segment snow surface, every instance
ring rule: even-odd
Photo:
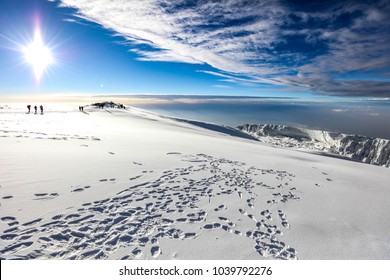
[[[52,110],[42,115],[27,114],[22,110],[3,107],[0,111],[0,258],[5,259],[390,259],[389,181],[390,169],[292,150],[275,148],[253,140],[230,128],[193,121],[176,120],[134,108],[122,109],[98,109],[85,107],[85,113],[74,110]]]
[[[238,129],[252,136],[265,143],[268,143],[274,146],[289,148],[314,150],[342,156],[346,159],[350,159],[379,166],[390,167],[390,140],[386,139],[374,138],[356,135],[351,135],[318,130],[314,130],[289,126],[264,124],[254,125],[246,124],[238,127]]]

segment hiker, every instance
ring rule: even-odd
[[[35,110],[35,114],[37,114],[37,106],[35,104],[34,108]]]
[[[28,114],[29,114],[31,109],[31,105],[27,105],[28,110]]]
[[[43,114],[43,106],[41,104],[40,107],[41,114]]]

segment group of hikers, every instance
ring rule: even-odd
[[[31,110],[31,105],[27,105],[28,113],[29,114]],[[37,114],[38,108],[36,105],[34,106],[35,114]],[[43,106],[41,105],[39,106],[41,113],[42,115],[43,113]]]
[[[114,108],[114,105],[118,106],[116,107],[122,109],[126,109],[126,107],[122,104],[117,104],[117,105],[112,102],[111,101],[110,107],[113,108]],[[104,108],[105,106],[105,104],[103,103],[96,103],[98,104],[94,104],[100,107],[98,108]],[[28,115],[31,111],[31,105],[27,105],[28,113],[27,111]],[[34,106],[35,114],[39,113],[38,112],[38,107],[36,105]],[[84,112],[84,106],[79,106],[79,111]],[[41,104],[39,107],[41,114],[43,114],[43,107]]]
[[[126,109],[126,107],[122,104],[117,104],[111,101],[112,102],[100,102],[92,104],[90,105],[101,109],[104,109],[105,107],[112,108]]]

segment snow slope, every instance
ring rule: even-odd
[[[272,125],[266,124],[254,125],[246,124],[238,127],[238,129],[251,135],[262,141],[269,143],[276,146],[305,149],[309,149],[326,152],[342,156],[354,160],[375,165],[390,167],[390,140],[385,139],[373,138],[356,135],[351,135],[318,130],[313,130],[281,125]]]
[[[224,127],[191,121],[170,119],[137,109],[95,109],[86,107],[84,113],[71,110],[50,110],[43,115],[27,114],[22,110],[6,108],[0,110],[0,258],[5,259],[390,259],[390,238],[389,169],[291,150],[274,148],[247,138]]]

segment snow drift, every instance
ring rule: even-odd
[[[126,106],[126,109],[94,106],[86,106],[84,111],[46,106],[44,114],[26,114],[24,109],[5,108],[0,111],[0,253],[0,259],[80,259],[143,260],[230,259],[234,260],[293,259],[390,259],[390,219],[386,218],[390,210],[389,169],[290,149],[275,148],[259,141],[254,141],[244,132],[217,125],[187,120],[178,120]],[[295,131],[296,137],[310,139],[308,135]],[[327,141],[336,141],[334,136]]]

